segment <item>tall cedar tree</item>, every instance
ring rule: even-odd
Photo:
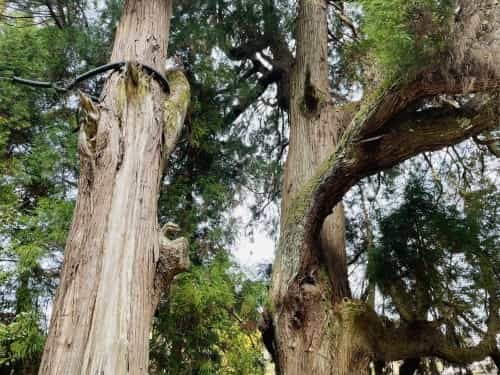
[[[181,71],[173,71],[168,74],[170,93],[166,93],[157,81],[143,71],[140,64],[146,64],[163,72],[167,56],[168,33],[171,15],[171,2],[162,0],[125,1],[121,19],[116,32],[111,61],[127,61],[126,69],[113,73],[106,81],[99,103],[93,103],[89,97],[80,95],[82,117],[79,136],[80,173],[76,206],[66,246],[60,285],[55,299],[51,325],[40,368],[40,374],[107,373],[111,374],[146,373],[149,365],[149,341],[153,315],[161,295],[170,284],[174,275],[188,267],[187,243],[184,239],[170,240],[158,226],[157,201],[162,173],[167,158],[176,144],[190,100],[189,84]]]

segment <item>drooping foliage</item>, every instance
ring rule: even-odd
[[[373,304],[379,314],[397,325],[409,326],[424,321],[440,322],[450,343],[465,346],[484,336],[489,318],[494,311],[500,285],[500,260],[499,256],[500,236],[498,177],[495,158],[476,145],[469,142],[439,153],[417,157],[374,178],[367,179],[355,189],[346,201],[348,208],[348,250],[355,295]],[[422,374],[432,373],[431,367],[436,365],[435,359],[419,359],[415,360]],[[492,366],[485,362],[484,368]]]
[[[371,276],[382,288],[394,281],[403,280],[410,290],[420,289],[432,292],[428,302],[446,303],[451,286],[460,286],[462,293],[481,295],[475,289],[490,291],[498,282],[495,276],[494,269],[500,262],[497,251],[500,239],[498,235],[500,224],[498,220],[498,192],[492,187],[464,194],[464,206],[462,211],[455,204],[449,205],[439,200],[438,192],[427,189],[419,181],[409,181],[402,205],[388,216],[383,218],[380,223],[381,238],[372,255],[369,272]]]

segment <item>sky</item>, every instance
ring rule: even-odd
[[[234,210],[233,214],[241,224],[240,230],[232,249],[232,253],[236,261],[247,275],[256,277],[257,269],[259,265],[272,263],[274,258],[275,244],[274,239],[270,237],[262,225],[257,225],[254,230],[253,235],[249,235],[245,229],[251,218],[251,213],[247,206],[243,203]]]

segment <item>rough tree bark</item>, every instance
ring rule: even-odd
[[[327,5],[325,1],[308,1],[301,4],[297,25],[297,49],[296,60],[291,72],[289,113],[290,123],[289,151],[285,167],[284,185],[281,211],[287,212],[294,196],[307,181],[312,177],[315,170],[334,149],[342,125],[347,119],[348,114],[334,110],[329,92],[327,44],[328,37],[327,22]],[[294,290],[287,298],[283,313],[286,317],[277,321],[282,325],[277,326],[277,340],[279,351],[279,368],[283,374],[302,374],[306,373],[323,374],[330,373],[332,348],[328,328],[332,321],[333,306],[330,302],[335,303],[350,295],[347,277],[344,237],[344,211],[340,203],[327,218],[323,224],[317,245],[320,257],[311,261],[307,271]],[[286,224],[282,219],[282,231]]]
[[[452,57],[441,65],[418,72],[411,78],[389,84],[368,96],[362,105],[337,106],[333,103],[328,85],[327,0],[300,0],[296,29],[296,55],[290,80],[290,144],[284,179],[280,240],[274,264],[270,296],[272,304],[271,315],[277,373],[328,375],[366,374],[371,361],[389,361],[434,355],[456,363],[481,359],[490,354],[495,346],[494,337],[500,326],[496,299],[492,297],[488,332],[479,344],[471,348],[457,348],[449,345],[435,324],[424,324],[420,327],[387,327],[368,304],[351,299],[341,235],[343,219],[340,207],[332,214],[332,208],[341,202],[342,196],[360,179],[425,151],[432,151],[457,143],[498,125],[499,111],[498,97],[493,96],[476,106],[458,109],[442,108],[415,111],[421,99],[443,94],[461,94],[496,91],[500,86],[500,75],[498,69],[500,44],[496,32],[499,28],[499,7],[495,0],[479,0],[472,4],[460,1],[462,12],[456,23],[456,38],[450,41],[453,51]]]
[[[153,315],[161,294],[169,285],[174,275],[188,267],[187,245],[184,239],[170,241],[159,228],[157,216],[157,202],[160,180],[166,159],[172,150],[180,133],[190,98],[189,85],[181,72],[171,72],[167,77],[170,83],[170,95],[166,94],[156,80],[145,74],[137,64],[129,63],[123,71],[113,73],[107,81],[98,105],[85,96],[81,96],[82,120],[79,139],[80,172],[78,197],[72,224],[67,242],[61,280],[54,305],[49,335],[39,374],[146,374],[148,370],[148,346]],[[127,0],[115,39],[111,61],[130,61],[149,65],[162,72],[165,64],[171,13],[171,0]]]

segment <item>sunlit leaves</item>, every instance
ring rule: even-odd
[[[217,257],[191,269],[190,272],[180,275],[169,297],[159,308],[152,342],[153,374],[191,374],[195,373],[224,374],[259,374],[263,372],[262,361],[262,346],[257,326],[259,311],[264,305],[266,292],[264,284],[258,281],[250,281],[236,270],[221,252]]]

